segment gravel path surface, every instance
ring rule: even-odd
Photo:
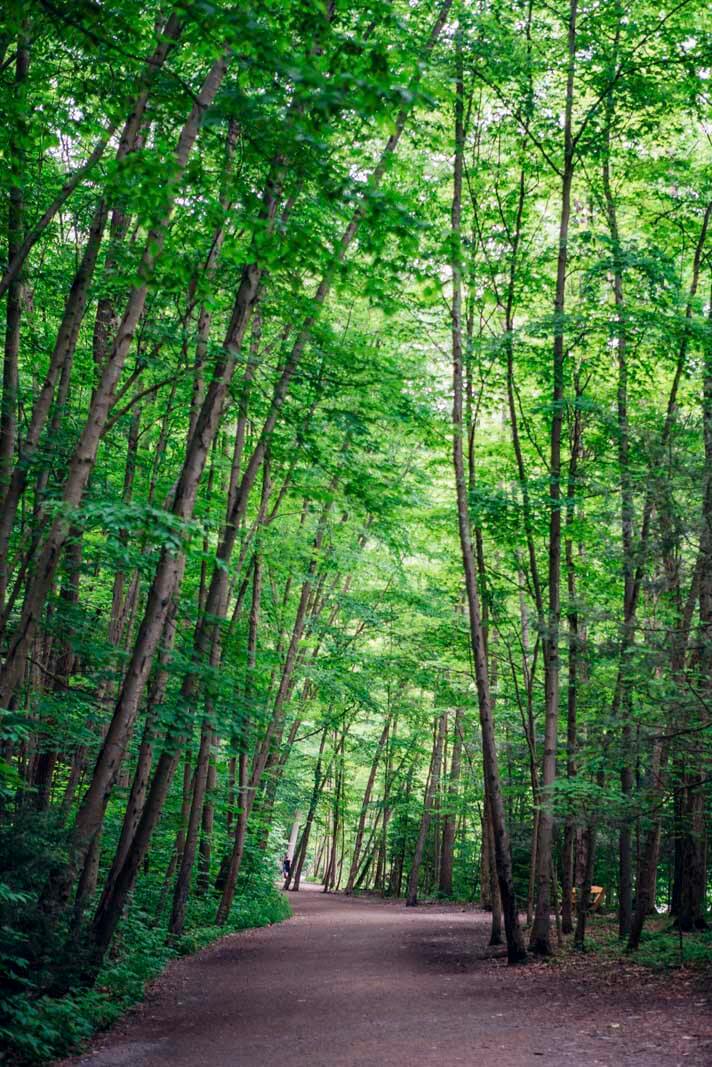
[[[194,957],[175,962],[151,988],[144,1003],[81,1057],[65,1062],[66,1067],[240,1067],[429,1067],[466,1064],[478,1067],[527,1067],[540,1064],[619,1067],[712,1066],[712,1026],[709,1002],[698,986],[622,976],[609,982],[582,967],[564,976],[559,968],[537,964],[510,970],[502,959],[487,957],[488,917],[479,911],[439,905],[406,909],[402,904],[324,895],[311,889],[289,896],[295,912],[293,919],[269,928],[232,935]]]

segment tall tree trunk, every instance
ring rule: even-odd
[[[571,197],[574,167],[573,116],[574,82],[577,34],[576,27],[578,0],[571,0],[569,8],[568,41],[568,63],[564,127],[564,151],[555,300],[554,305],[553,384],[549,463],[550,493],[548,603],[544,649],[545,691],[545,722],[541,801],[537,855],[537,888],[535,913],[530,938],[530,950],[539,955],[546,956],[552,953],[550,930],[550,903],[554,814],[553,810],[559,707],[559,648],[561,544],[561,441],[564,401],[565,328],[564,323]]]
[[[70,461],[62,498],[64,506],[47,533],[26,592],[20,619],[11,637],[5,661],[0,672],[0,706],[7,706],[23,673],[29,648],[42,613],[69,530],[66,513],[80,504],[87,486],[118,383],[146,301],[148,285],[163,246],[181,179],[205,112],[214,99],[227,68],[227,54],[214,63],[196,99],[190,114],[181,132],[175,153],[173,173],[165,192],[163,217],[149,233],[137,273],[140,280],[130,293],[116,338],[91,402],[87,420]],[[75,838],[73,865],[80,865],[100,822],[93,818],[89,827],[80,820]],[[85,813],[93,809],[107,784],[100,780],[85,803]],[[112,758],[111,778],[118,768]]]
[[[485,820],[483,826],[483,831],[487,836],[488,843],[487,854],[487,867],[486,874],[489,883],[488,894],[491,906],[491,921],[489,947],[503,944],[502,929],[502,922],[503,916],[501,895],[497,875],[493,825],[489,802],[485,796]]]
[[[567,583],[568,661],[567,706],[567,777],[571,783],[576,776],[578,690],[581,671],[579,660],[581,641],[577,595],[576,567],[574,556],[574,541],[570,531],[575,519],[577,485],[579,472],[578,463],[582,448],[582,433],[579,381],[576,373],[576,401],[573,419],[567,491],[566,518],[567,533],[565,551]],[[574,850],[576,825],[573,813],[568,813],[565,824],[562,863],[562,891],[561,928],[563,934],[572,934],[573,928]]]
[[[616,312],[616,347],[618,368],[617,401],[618,458],[620,487],[620,519],[623,554],[623,644],[626,650],[632,646],[635,634],[635,612],[634,503],[629,456],[627,329],[623,271],[623,256],[618,224],[616,203],[612,192],[610,164],[610,135],[613,116],[613,96],[609,95],[607,105],[606,144],[602,173],[602,179],[613,262],[613,293]],[[626,657],[621,657],[617,687],[616,710],[621,719],[621,787],[625,803],[629,802],[633,789],[631,703],[631,679]],[[629,935],[632,916],[633,885],[632,870],[632,824],[625,811],[619,833],[619,937],[624,938]]]
[[[447,793],[447,805],[443,824],[442,843],[442,856],[439,883],[440,892],[445,896],[451,897],[453,893],[453,874],[454,848],[457,820],[457,807],[458,789],[461,765],[463,708],[457,708],[455,714],[453,742]]]
[[[245,512],[248,495],[263,461],[269,441],[286,398],[288,389],[309,339],[320,310],[326,301],[334,279],[359,230],[367,198],[381,183],[389,161],[397,148],[412,106],[411,102],[397,114],[394,130],[367,182],[366,189],[338,243],[331,263],[315,292],[311,311],[301,326],[274,390],[270,409],[237,491],[223,548],[218,554],[222,565],[231,552],[239,522]],[[130,666],[112,724],[115,728],[114,751],[108,750],[103,759],[105,785],[97,784],[85,821],[100,823],[104,807],[104,791],[113,781],[117,753],[123,754],[139,694],[145,682],[143,648],[155,648],[157,623],[160,618],[163,588],[175,590],[180,581],[182,567],[175,567],[175,578],[170,572],[174,564],[168,559],[159,564],[160,581],[154,581],[135,653],[142,653],[134,667]],[[108,945],[138,869],[140,851],[147,847],[175,770],[176,756],[166,752],[159,763],[144,814],[137,830],[136,846],[119,876],[110,896],[105,897],[94,924],[97,951],[103,952]],[[209,388],[193,436],[198,454],[207,447],[217,409],[214,392],[225,394],[226,384],[224,376],[214,378],[215,392]],[[247,324],[243,305],[246,299],[251,306],[257,296],[260,278],[256,263],[249,266],[249,285],[235,307],[229,336],[239,324]],[[422,53],[422,60],[429,58],[447,18],[453,0],[444,0]],[[215,598],[221,598],[223,575],[219,572],[215,577]],[[191,482],[195,475],[196,455],[188,464]],[[413,89],[418,85],[423,67],[421,63],[413,80]],[[76,830],[80,842],[86,835],[82,825]],[[210,593],[205,609],[207,614],[211,607]],[[175,498],[181,495],[180,481]]]
[[[705,814],[705,754],[701,738],[705,735],[697,730],[690,737],[687,746],[680,801],[681,821],[679,836],[679,862],[680,870],[677,924],[682,931],[706,928],[707,866],[706,862],[707,830]],[[705,695],[705,703],[699,711],[702,729],[709,728],[711,719],[709,711],[712,695],[712,290],[711,286],[707,333],[704,344],[702,395],[702,411],[705,465],[704,470],[702,516],[700,540],[699,627],[699,651],[697,658],[701,687]]]
[[[19,273],[9,286],[6,307],[2,391],[0,406],[0,500],[4,497],[9,485],[16,444],[19,382],[19,367],[20,331],[22,311],[22,281]],[[26,179],[23,144],[26,122],[24,92],[29,66],[29,48],[23,33],[18,43],[15,64],[14,105],[17,110],[17,137],[10,161],[12,182],[9,192],[7,215],[7,248],[8,262],[12,262],[22,242],[24,227],[24,199],[23,184]],[[4,605],[7,585],[6,545],[2,545],[3,551],[0,555],[0,614]],[[0,706],[7,707],[6,701],[0,701]]]
[[[586,927],[593,877],[596,843],[596,824],[594,820],[590,820],[583,832],[583,847],[585,851],[585,862],[581,880],[577,885],[577,918],[574,936],[574,946],[579,951],[585,951],[585,943]]]
[[[453,408],[453,459],[457,496],[458,521],[469,613],[470,633],[475,669],[483,747],[483,761],[486,785],[491,804],[497,871],[503,907],[509,963],[522,962],[526,957],[515,898],[510,849],[500,782],[485,643],[481,620],[475,560],[472,542],[463,449],[462,281],[461,254],[460,247],[463,164],[464,160],[464,91],[461,45],[458,41],[458,56],[455,137],[456,143],[452,211],[453,256],[451,265],[453,281],[452,322],[453,376],[454,391]]]
[[[289,877],[285,881],[284,889],[290,889],[290,884],[294,892],[299,891],[301,878],[307,852],[310,835],[323,785],[330,771],[330,763],[322,774],[323,755],[329,727],[325,726],[322,731],[319,750],[314,772],[314,780],[306,819],[293,864],[291,865]]]
[[[241,723],[238,765],[238,784],[239,808],[233,845],[225,877],[221,900],[216,917],[216,925],[223,925],[227,918],[230,910],[244,851],[249,813],[251,807],[249,769],[249,754],[248,741],[250,734],[249,719]],[[245,706],[249,709],[255,693],[255,678],[256,660],[261,607],[262,573],[260,555],[256,552],[253,564],[252,598],[248,628],[247,665],[245,683]]]
[[[165,874],[156,912],[155,921],[156,925],[161,921],[168,893],[183,852],[191,805],[193,778],[193,771],[190,753],[184,759],[180,810],[177,831],[174,845],[168,867]],[[108,882],[102,895],[102,900],[107,896]],[[133,837],[129,843],[131,849],[133,846]]]
[[[112,881],[116,873],[124,862],[144,807],[153,758],[157,709],[163,702],[168,679],[165,662],[160,665],[148,702],[144,731],[137,758],[132,785],[126,807],[121,833],[114,857],[111,871],[108,877],[108,882]],[[171,621],[165,644],[165,654],[166,660],[171,651],[175,632],[175,623]]]
[[[425,847],[434,807],[434,800],[438,790],[443,747],[446,730],[447,717],[444,711],[436,720],[431,760],[420,825],[409,875],[406,902],[406,906],[413,906],[417,905],[418,886],[419,878]]]
[[[369,775],[364,793],[354,845],[351,864],[345,890],[346,895],[350,895],[353,891],[356,877],[359,867],[365,827],[372,792],[376,777],[378,766],[388,739],[390,724],[390,719],[387,717],[374,754]]]

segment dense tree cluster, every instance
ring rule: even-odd
[[[482,900],[512,962],[553,951],[552,928],[584,948],[591,884],[602,885],[629,949],[637,949],[647,914],[664,904],[684,932],[705,926],[712,747],[712,35],[700,0],[658,6],[609,0],[421,0],[269,0],[265,3],[36,2],[6,4],[0,25],[0,142],[3,383],[0,425],[0,883],[3,1033],[27,1057],[61,1047],[38,1007],[89,986],[136,942],[179,948],[190,934],[277,915],[276,875],[293,823],[291,891],[308,877],[331,889]]]

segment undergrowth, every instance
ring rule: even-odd
[[[712,923],[707,930],[681,934],[669,916],[662,916],[649,920],[643,932],[639,949],[633,953],[627,953],[625,940],[619,939],[615,920],[609,916],[595,916],[589,920],[586,944],[586,951],[601,958],[625,960],[657,972],[682,968],[712,972]]]
[[[0,994],[0,1046],[3,1063],[9,1065],[39,1064],[66,1055],[87,1041],[96,1031],[107,1028],[143,997],[146,984],[157,977],[172,958],[196,952],[229,933],[279,922],[292,914],[287,899],[275,889],[261,887],[247,898],[235,902],[228,922],[222,927],[214,926],[215,901],[211,898],[198,899],[191,907],[189,928],[180,940],[168,946],[164,928],[155,926],[147,913],[134,909],[122,925],[115,949],[101,970],[94,985],[59,997],[38,994],[30,976],[21,977],[21,960],[13,959],[21,990],[7,995]]]

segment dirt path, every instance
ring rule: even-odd
[[[623,984],[601,985],[600,976],[562,977],[555,968],[541,964],[510,971],[501,959],[485,959],[488,918],[481,913],[444,906],[405,909],[403,905],[325,895],[312,890],[291,896],[295,918],[274,927],[232,935],[197,956],[174,963],[152,989],[143,1005],[81,1058],[66,1062],[85,1067],[357,1067],[447,1067],[462,1064],[484,1067],[527,1067],[538,1064],[621,1067],[699,1067],[712,1065],[712,1029],[709,1010],[702,993],[649,979],[632,988],[629,976]]]

